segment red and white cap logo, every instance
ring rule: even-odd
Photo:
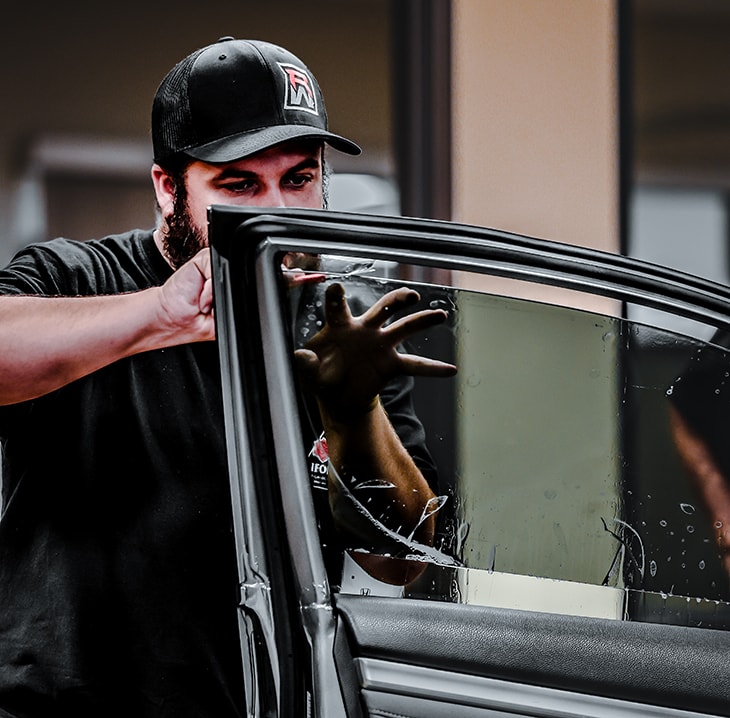
[[[277,63],[285,77],[284,110],[299,110],[318,115],[317,100],[312,77],[306,70],[289,63]]]

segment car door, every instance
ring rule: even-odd
[[[657,716],[730,715],[730,562],[727,557],[730,521],[725,480],[730,422],[729,290],[680,273],[618,256],[498,231],[443,222],[301,210],[257,210],[213,206],[210,211],[216,317],[226,400],[226,425],[241,592],[240,628],[249,715],[468,717],[497,716]],[[436,516],[437,536],[427,546],[391,530],[367,510],[369,492],[384,488],[370,484],[352,490],[352,501],[378,531],[387,532],[398,555],[383,551],[389,561],[405,558],[418,568],[416,578],[403,586],[379,581],[358,568],[357,547],[346,550],[323,529],[327,504],[317,474],[327,472],[321,436],[311,409],[311,393],[294,366],[293,355],[322,325],[322,287],[339,281],[354,307],[365,306],[392,288],[409,285],[420,293],[419,308],[444,308],[449,320],[407,340],[406,351],[456,363],[459,372],[450,379],[418,378],[407,391],[425,448],[435,497],[423,511]],[[319,259],[310,271],[325,282],[291,287],[280,268],[286,252]]]

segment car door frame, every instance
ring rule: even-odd
[[[305,210],[261,210],[213,206],[209,211],[218,333],[226,398],[225,411],[238,553],[242,587],[250,583],[252,565],[261,568],[258,588],[242,590],[242,614],[251,613],[265,629],[252,632],[250,618],[241,624],[242,647],[250,659],[252,641],[257,648],[258,676],[261,715],[289,715],[303,704],[293,696],[306,694],[307,709],[315,716],[418,715],[486,716],[491,715],[730,715],[730,670],[724,658],[730,653],[730,632],[615,621],[401,599],[332,595],[320,551],[309,481],[304,463],[287,329],[282,311],[281,254],[287,251],[366,257],[457,270],[479,271],[631,301],[719,327],[730,328],[730,288],[630,258],[501,231],[442,222]],[[441,641],[419,637],[425,624]]]

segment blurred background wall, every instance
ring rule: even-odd
[[[730,236],[730,54],[730,3],[720,0],[631,0],[623,12],[625,62],[622,79],[626,130],[622,146],[628,179],[624,201],[625,231],[623,248],[626,253],[666,264],[725,283],[730,283],[730,262],[727,249]]]
[[[88,2],[17,4],[0,26],[3,108],[0,118],[0,264],[26,243],[62,234],[82,239],[154,221],[149,169],[149,107],[159,79],[184,54],[225,34],[280,42],[302,57],[324,85],[332,127],[360,142],[366,152],[357,162],[332,154],[336,171],[372,174],[396,192],[382,201],[362,198],[381,211],[443,217],[634,254],[728,281],[727,237],[730,172],[730,4],[725,0],[346,0],[208,0],[129,1],[103,7]]]
[[[209,0],[204,3],[187,0],[127,0],[123,3],[18,3],[0,26],[0,60],[3,94],[0,118],[0,264],[25,243],[62,234],[80,239],[154,222],[150,177],[149,112],[155,89],[166,72],[187,53],[224,35],[264,39],[284,45],[307,63],[325,89],[332,128],[361,142],[366,151],[358,164],[361,170],[388,176],[393,174],[389,77],[389,0],[317,0],[313,2],[253,0]],[[344,156],[332,155],[336,169],[347,169]]]

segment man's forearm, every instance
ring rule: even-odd
[[[669,411],[670,427],[677,451],[701,500],[707,511],[715,538],[725,570],[730,574],[730,485],[727,478],[720,469],[705,439],[694,431],[678,409],[670,404]]]
[[[200,252],[176,272],[161,286],[138,291],[107,296],[70,297],[0,296],[0,404],[11,404],[41,396],[118,360],[140,352],[188,343],[215,339],[209,250]]]
[[[434,495],[424,477],[402,444],[379,401],[375,407],[357,420],[342,422],[334,421],[321,406],[331,465],[330,480],[330,498],[335,524],[351,548],[362,549],[349,554],[372,577],[389,584],[405,585],[417,578],[425,568],[426,563],[393,557],[388,550],[381,556],[376,545],[383,540],[383,532],[378,530],[378,525],[398,534],[407,542],[411,541],[432,546],[435,532],[435,513],[427,512]],[[367,521],[344,493],[344,488],[332,477],[332,468],[338,473],[371,517]]]
[[[412,458],[402,444],[379,401],[375,408],[358,418],[345,422],[335,421],[321,408],[328,445],[330,462],[341,477],[351,478],[353,487],[376,483],[382,487],[368,491],[372,501],[368,507],[376,520],[380,519],[379,513],[387,513],[392,516],[390,529],[406,537],[411,536],[420,543],[429,545],[433,542],[435,520],[434,516],[423,517],[429,501],[434,498],[434,494]],[[331,486],[335,502],[339,499],[337,486]]]
[[[0,300],[0,404],[12,404],[46,394],[117,360],[139,352],[164,346],[169,339],[157,324],[157,288],[134,293],[111,296],[78,297],[3,296]]]

